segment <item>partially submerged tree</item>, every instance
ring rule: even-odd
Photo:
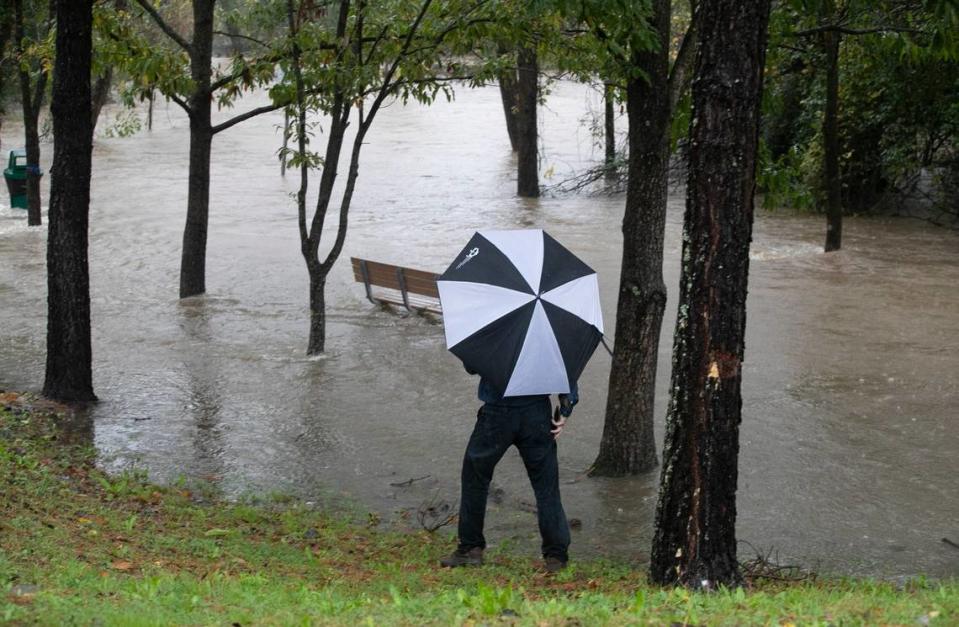
[[[821,170],[816,198],[826,216],[827,224],[824,251],[829,252],[841,249],[844,208],[844,160],[854,156],[853,152],[844,148],[841,127],[841,71],[844,42],[851,38],[869,41],[878,54],[893,45],[899,53],[888,60],[894,65],[906,65],[930,59],[955,61],[959,54],[959,14],[951,0],[792,0],[781,7],[774,22],[773,35],[779,46],[801,64],[816,67],[822,82],[822,107],[819,134],[821,158]]]
[[[27,163],[27,187],[28,225],[39,226],[41,222],[40,165],[40,142],[39,119],[46,90],[49,73],[49,38],[53,31],[54,15],[53,0],[13,0],[15,25],[14,29],[17,55]]]
[[[43,390],[44,396],[61,401],[96,401],[93,390],[88,256],[88,224],[92,159],[92,139],[93,127],[91,113],[92,14],[93,0],[56,0],[56,52],[51,106],[54,130],[54,151],[52,171],[47,248],[48,307],[46,372]]]
[[[188,39],[168,23],[150,0],[135,0],[171,44],[173,48],[153,46],[129,28],[122,33],[128,44],[125,63],[126,70],[133,76],[143,97],[151,97],[155,90],[179,105],[189,116],[190,135],[187,216],[184,230],[179,291],[181,298],[203,294],[206,289],[206,249],[209,215],[210,165],[212,141],[215,135],[258,115],[279,109],[289,103],[284,101],[250,109],[218,124],[212,124],[212,112],[214,101],[221,107],[231,106],[243,91],[271,84],[280,57],[274,47],[280,42],[262,42],[263,54],[250,59],[237,55],[225,72],[215,67],[212,59],[215,33],[215,0],[192,0],[192,36]]]
[[[457,65],[448,54],[440,65],[441,54],[456,52],[456,40],[468,29],[491,19],[485,12],[492,4],[489,0],[461,0],[439,3],[428,0],[339,0],[329,10],[306,0],[286,0],[292,43],[287,75],[293,81],[282,89],[293,92],[295,128],[292,133],[298,150],[290,156],[291,166],[300,169],[300,188],[297,195],[298,223],[302,252],[309,275],[310,329],[307,353],[312,355],[324,352],[326,333],[325,288],[328,274],[341,253],[346,238],[349,213],[359,171],[359,160],[364,141],[380,109],[391,97],[428,103],[443,91],[450,97],[449,81],[456,77]],[[313,126],[308,119],[312,112],[325,115],[325,147],[322,153],[311,152],[308,144]],[[326,216],[331,207],[338,210],[338,228],[327,255],[320,254]],[[322,168],[314,215],[308,216],[307,199],[310,169]],[[349,151],[346,181],[336,203],[334,189],[344,145]],[[347,132],[351,125],[355,129],[351,142]]]
[[[674,341],[672,380],[654,539],[651,553],[650,578],[653,583],[711,589],[740,584],[735,535],[742,363],[743,359],[749,252],[752,230],[759,119],[767,28],[770,0],[699,0],[698,14],[700,37],[692,86],[693,113],[678,316]]]
[[[598,0],[591,2],[574,1],[571,8],[578,9],[577,22],[582,23],[593,42],[586,41],[595,60],[591,62],[607,84],[620,84],[625,89],[629,126],[628,181],[623,226],[623,249],[615,334],[615,349],[610,373],[605,422],[599,453],[589,473],[595,476],[620,476],[648,471],[656,465],[653,415],[659,340],[667,291],[662,272],[672,114],[687,83],[695,40],[694,20],[688,27],[682,43],[670,68],[671,10],[670,0],[654,0],[651,5],[630,0]]]

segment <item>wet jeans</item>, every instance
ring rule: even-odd
[[[567,520],[560,498],[556,439],[551,433],[551,405],[548,396],[527,405],[517,407],[486,404],[479,410],[477,421],[467,446],[462,469],[461,499],[458,530],[460,551],[486,546],[483,530],[489,488],[495,467],[510,446],[515,445],[520,453],[536,497],[539,529],[542,539],[542,552],[545,557],[557,557],[565,562],[570,539]]]

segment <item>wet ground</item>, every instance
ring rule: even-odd
[[[365,146],[346,248],[328,283],[329,351],[323,358],[306,359],[307,275],[299,254],[292,177],[280,178],[276,157],[282,115],[264,116],[234,128],[214,139],[207,295],[181,302],[176,298],[180,247],[186,200],[187,121],[174,105],[158,111],[153,132],[96,141],[90,233],[95,387],[101,401],[90,410],[94,441],[106,468],[144,467],[159,481],[185,476],[213,479],[230,495],[290,492],[314,501],[341,494],[387,517],[433,500],[456,501],[460,458],[478,406],[473,381],[445,349],[441,327],[424,319],[399,317],[371,306],[349,272],[349,255],[441,271],[476,228],[543,227],[599,271],[606,327],[613,330],[623,197],[567,196],[524,201],[513,197],[514,160],[508,149],[498,91],[461,91],[455,101],[428,108],[395,104],[380,113]],[[908,220],[848,219],[841,253],[821,254],[824,226],[821,218],[758,212],[752,251],[744,388],[738,536],[756,547],[779,549],[782,559],[825,570],[873,575],[959,575],[959,552],[939,539],[959,536],[959,425],[959,234]],[[610,358],[600,350],[580,380],[582,400],[559,446],[566,512],[584,523],[574,534],[573,555],[612,554],[643,560],[649,549],[658,475],[616,480],[583,478],[598,449]],[[2,207],[0,217],[0,388],[38,390],[42,384],[45,337],[45,228],[27,229],[22,211]],[[578,85],[558,85],[541,111],[544,183],[553,182],[599,158],[580,117],[600,102]],[[497,469],[488,538],[532,553],[537,545],[531,493],[515,450]],[[670,300],[660,349],[657,448],[661,443],[678,277],[683,195],[676,193],[669,203],[665,270]],[[15,121],[3,125],[3,148],[19,145]],[[43,145],[47,168],[53,146]],[[425,476],[410,485],[390,485]]]

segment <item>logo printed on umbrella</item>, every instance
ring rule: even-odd
[[[479,254],[479,247],[475,247],[470,250],[466,256],[456,267],[457,271],[459,269],[471,260],[471,259]]]

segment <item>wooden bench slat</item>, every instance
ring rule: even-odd
[[[351,262],[355,280],[364,284],[369,283],[368,297],[372,300],[381,300],[411,308],[441,313],[441,308],[436,280],[439,275],[431,272],[360,259],[352,257]],[[398,273],[401,269],[406,293],[406,300],[404,301],[403,288]],[[366,271],[364,276],[364,263]],[[376,289],[376,294],[371,290]]]

